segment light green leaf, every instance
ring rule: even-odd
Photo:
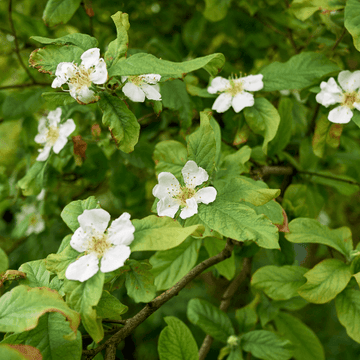
[[[263,75],[264,91],[287,90],[295,89],[297,90],[301,90],[319,82],[322,77],[328,76],[340,71],[340,68],[334,63],[327,58],[324,54],[312,52],[303,52],[293,56],[286,63],[273,62],[260,71]]]
[[[239,241],[254,241],[261,247],[270,249],[279,248],[278,237],[278,229],[263,215],[257,215],[254,210],[247,206],[234,202],[223,201],[219,196],[214,202],[208,205],[200,205],[198,214],[202,222],[206,224],[210,229],[214,229],[224,236],[232,238]]]
[[[348,176],[340,175],[342,176],[336,175],[329,171],[320,171],[317,173],[321,176],[315,176],[311,177],[311,182],[318,184],[332,187],[336,189],[339,193],[343,195],[348,196],[352,195],[360,190],[359,185],[344,182],[343,180],[349,180],[355,182],[357,181],[353,178]],[[329,176],[331,178],[325,178]]]
[[[91,196],[85,200],[80,200],[74,201],[69,204],[65,206],[60,215],[63,220],[73,232],[80,227],[78,220],[78,216],[82,214],[85,210],[89,210],[97,208],[101,208],[98,202],[94,196]]]
[[[28,196],[35,195],[39,194],[43,187],[43,183],[44,173],[46,166],[46,162],[42,162],[36,161],[27,172],[23,178],[19,180],[17,184],[22,190],[24,196]]]
[[[303,275],[309,270],[298,266],[291,266],[287,265],[280,267],[269,265],[271,266],[265,266],[256,271],[253,276],[251,281],[251,285],[256,288],[262,290],[271,298],[275,300],[287,300],[298,295],[297,291],[299,287],[305,284],[306,280]]]
[[[329,0],[295,0],[291,3],[291,7],[290,9],[299,20],[304,21],[314,14],[317,11],[324,9],[328,10],[326,11],[337,10],[344,7],[340,2]]]
[[[72,17],[80,5],[81,0],[48,0],[44,10],[43,17],[44,22],[47,26],[52,27],[61,24],[66,24]]]
[[[160,334],[159,339],[158,345],[158,349],[160,360],[199,360],[198,352],[198,348],[195,340],[191,332],[185,324],[174,316],[169,316],[164,318],[168,326],[163,329]]]
[[[132,222],[136,229],[134,234],[135,238],[133,242],[129,245],[132,251],[150,251],[167,250],[175,247],[182,243],[186,238],[196,231],[204,231],[203,226],[199,224],[183,228],[177,221],[169,217],[158,217],[154,215],[151,215],[139,220],[133,220]]]
[[[216,174],[216,179],[227,179],[237,177],[244,172],[248,172],[248,167],[244,164],[250,159],[251,153],[251,149],[249,146],[245,145],[235,152],[231,154],[225,156]]]
[[[290,341],[295,346],[293,355],[296,360],[325,360],[325,355],[323,347],[320,341],[314,332],[310,328],[297,318],[289,314],[282,312],[280,312],[278,316],[274,319],[276,326],[281,335],[282,335]]]
[[[120,302],[116,297],[112,295],[107,291],[103,291],[102,295],[96,307],[96,312],[99,317],[104,318],[115,320],[117,319],[121,319],[121,315],[127,312],[128,311],[128,307]]]
[[[360,344],[360,294],[359,290],[351,289],[347,289],[342,292],[335,297],[335,302],[336,310],[339,321],[346,329],[347,335]]]
[[[91,48],[94,48],[98,46],[98,42],[97,39],[86,34],[76,33],[72,33],[74,34],[69,34],[59,38],[53,39],[45,37],[37,36],[33,36],[30,38],[41,43],[49,45],[51,44],[56,45],[74,45],[79,47],[85,51]]]
[[[154,283],[158,291],[159,290],[165,290],[170,288],[191,270],[196,263],[201,245],[202,241],[201,239],[196,239],[190,236],[182,243],[176,247],[169,250],[156,252],[149,260],[152,267],[151,273],[156,277]]]
[[[5,252],[0,247],[0,272],[6,271],[8,269],[9,265],[9,261],[7,256]]]
[[[242,360],[244,359],[242,353],[242,349],[238,347],[237,347],[233,349],[232,348],[227,360]]]
[[[262,330],[257,330],[246,333],[242,336],[241,341],[241,345],[244,351],[251,352],[251,354],[259,359],[270,360],[286,360],[290,359],[293,355],[293,346],[289,341],[270,331]]]
[[[139,262],[135,260],[129,260],[125,263],[130,266],[130,271],[126,272],[126,277],[125,284],[127,291],[128,295],[137,303],[142,302],[149,302],[155,297],[156,293],[156,288],[154,284],[154,277],[150,270],[151,270],[151,265],[147,262],[143,261]]]
[[[229,7],[231,3],[231,0],[205,0],[205,9],[203,13],[204,17],[209,20],[213,22],[216,22],[221,20],[225,18]]]
[[[231,257],[215,265],[215,267],[221,275],[230,280],[234,277],[236,268],[235,265],[235,256],[232,252]],[[204,239],[204,245],[210,257],[214,256],[220,253],[224,248],[227,241],[219,239],[216,238],[208,237]]]
[[[258,134],[264,137],[264,141],[262,149],[265,154],[267,153],[267,148],[268,144],[275,136],[277,132],[278,127],[280,123],[280,118],[279,114],[277,110],[267,99],[263,98],[255,98],[255,102],[254,106],[250,107],[246,107],[244,110],[244,115],[247,123],[252,131],[256,134]]]
[[[112,65],[116,64],[121,58],[126,56],[128,45],[129,40],[127,32],[130,26],[128,18],[128,14],[119,11],[111,16],[111,17],[115,24],[117,32],[117,38],[109,44],[108,49],[105,54],[105,60],[107,64],[108,72]]]
[[[100,102],[99,100],[99,105],[103,113],[102,123],[109,128],[112,136],[119,148],[126,153],[132,152],[138,141],[140,130],[140,126],[135,116],[128,108],[122,100],[105,92],[102,92]]]
[[[42,96],[50,105],[57,106],[63,106],[76,102],[76,100],[67,93],[69,92],[44,92],[43,94],[42,92]]]
[[[159,142],[155,147],[153,157],[155,164],[155,171],[157,175],[161,172],[169,172],[173,174],[176,178],[181,179],[182,177],[181,171],[185,164],[187,160],[187,150],[185,146],[181,143],[177,141],[172,140],[168,140]]]
[[[302,286],[298,290],[299,295],[311,303],[321,304],[328,302],[336,297],[348,284],[352,276],[351,267],[345,264],[341,261],[337,259],[326,259],[319,263],[304,275],[308,281]]]
[[[194,324],[200,327],[205,333],[222,342],[226,343],[229,336],[236,334],[232,325],[228,315],[210,303],[204,300],[200,299],[191,299],[188,304],[187,312],[187,316],[190,321]]]
[[[21,344],[33,346],[40,350],[44,360],[72,360],[81,358],[82,350],[82,342],[81,333],[78,331],[76,335],[72,333],[68,323],[63,316],[57,313],[48,313],[40,317],[39,323],[35,329],[20,333],[7,336],[1,343],[4,344]]]
[[[216,147],[215,134],[213,129],[210,123],[210,114],[204,111],[200,113],[200,127],[194,132],[188,136],[187,141],[188,159],[195,161],[198,166],[206,170],[210,177],[215,165]]]
[[[2,344],[0,344],[0,357],[1,359],[12,360],[28,360],[29,358],[23,354],[23,353],[16,349],[8,345]]]
[[[254,209],[257,214],[263,214],[267,216],[271,221],[274,224],[279,225],[283,225],[284,221],[284,216],[283,209],[280,204],[273,200],[274,201],[270,201],[263,205],[255,206],[254,205],[247,202],[245,204],[253,209]]]
[[[46,258],[45,262],[47,270],[53,273],[56,273],[59,279],[65,279],[65,273],[67,268],[71,263],[75,262],[78,257],[81,254],[75,250],[68,244],[62,251],[56,254],[51,254]],[[71,235],[69,239],[70,241]]]
[[[352,35],[355,48],[359,51],[360,51],[360,32],[359,28],[360,22],[360,5],[358,1],[356,0],[347,0],[345,7],[345,12],[344,17],[345,21],[344,23],[345,27],[349,32]]]
[[[95,308],[98,304],[102,295],[105,274],[99,271],[96,274],[86,281],[82,282],[69,280],[65,279],[64,288],[66,296],[66,300],[70,307],[71,307],[79,313],[81,317],[81,321],[86,330],[96,343],[100,342],[104,336],[104,331],[102,325],[101,318],[98,318]]]
[[[48,312],[58,312],[64,316],[69,322],[71,329],[76,333],[78,327],[80,322],[80,318],[78,313],[69,308],[60,295],[55,291],[45,287],[39,288],[33,288],[22,285],[18,285],[9,292],[5,293],[0,299],[0,332],[21,332],[30,330],[34,328],[38,325],[39,317]]]
[[[126,76],[147,74],[151,73],[155,74],[159,74],[163,77],[170,78],[182,78],[188,73],[202,68],[206,70],[210,75],[214,76],[218,74],[225,62],[225,58],[223,54],[217,53],[182,62],[173,62],[160,59],[150,54],[143,53],[139,53],[128,57],[127,59],[113,65],[109,71],[109,77],[116,76]]]
[[[284,234],[287,240],[294,243],[315,243],[327,245],[335,249],[347,257],[349,257],[353,247],[351,230],[346,227],[339,228],[334,230],[329,229],[327,226],[320,224],[316,219],[298,218],[291,221],[289,224],[290,233]]]

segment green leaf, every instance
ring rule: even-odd
[[[199,224],[184,228],[175,220],[169,217],[158,217],[154,215],[151,215],[139,220],[133,220],[132,222],[135,227],[134,240],[130,245],[131,251],[150,251],[167,250],[175,247],[182,243],[186,238],[196,231],[204,231],[203,226]]]
[[[298,294],[308,301],[313,303],[320,304],[326,303],[335,298],[337,294],[344,290],[352,277],[352,273],[350,265],[345,264],[341,261],[337,259],[326,259],[319,263],[304,275],[308,281],[298,289]]]
[[[116,297],[112,295],[107,291],[103,291],[102,295],[96,307],[96,312],[99,317],[104,318],[110,319],[114,320],[121,319],[121,315],[127,312],[128,311],[128,307],[120,302]]]
[[[128,18],[128,14],[119,11],[111,16],[111,17],[115,24],[117,32],[117,38],[109,44],[108,49],[105,54],[105,62],[106,60],[108,70],[122,58],[126,56],[129,41],[127,32],[130,26]]]
[[[39,317],[48,312],[57,312],[65,316],[69,323],[72,331],[76,332],[80,322],[80,318],[78,313],[70,309],[59,294],[55,291],[45,287],[39,288],[33,288],[23,285],[19,285],[3,295],[0,299],[0,332],[21,332],[30,330],[34,328],[38,325]]]
[[[154,276],[151,272],[151,265],[147,262],[143,261],[139,262],[135,260],[129,260],[125,263],[130,266],[130,271],[126,272],[125,276],[126,276],[125,284],[127,291],[128,295],[137,303],[142,302],[150,302],[155,297],[156,293],[156,288],[154,284]]]
[[[0,247],[0,272],[6,271],[8,269],[9,265],[9,261],[6,253]]]
[[[281,335],[282,335],[286,338],[295,346],[293,355],[296,360],[325,360],[325,355],[323,347],[320,341],[314,332],[306,325],[296,317],[286,313],[280,312],[278,316],[274,320],[277,328]]]
[[[225,18],[229,7],[231,3],[231,0],[205,0],[205,4],[206,4],[203,14],[205,18],[213,22],[216,22],[221,20]]]
[[[196,263],[201,245],[202,241],[201,239],[195,239],[192,237],[188,237],[185,241],[176,247],[169,250],[156,252],[149,260],[152,267],[151,273],[156,277],[154,283],[157,290],[165,290],[170,288],[191,270]]]
[[[263,205],[255,206],[254,205],[247,202],[246,201],[246,205],[254,209],[257,214],[263,214],[267,216],[271,221],[274,224],[279,225],[283,225],[284,223],[284,216],[283,209],[280,204],[273,200],[274,201],[270,201]]]
[[[234,202],[223,201],[219,196],[213,203],[206,205],[200,205],[198,214],[202,222],[210,228],[215,230],[224,236],[232,238],[239,241],[254,241],[261,247],[270,249],[279,248],[278,237],[278,229],[264,215],[257,215],[254,210],[247,206]]]
[[[337,10],[344,7],[340,2],[329,0],[294,0],[291,5],[291,11],[299,20],[304,21],[314,14],[317,11],[324,9],[328,10],[326,11]]]
[[[194,132],[188,136],[187,141],[188,159],[195,161],[198,166],[206,170],[210,177],[215,165],[216,147],[215,134],[213,129],[210,123],[210,118],[209,113],[204,111],[200,113],[200,127]]]
[[[360,344],[360,294],[359,290],[351,289],[346,289],[336,296],[335,301],[336,310],[339,321],[346,329],[347,335]]]
[[[27,172],[23,178],[19,180],[17,184],[22,190],[23,195],[25,196],[38,195],[43,188],[43,183],[44,173],[46,166],[47,162],[42,162],[36,161]]]
[[[225,62],[225,58],[223,54],[217,53],[182,62],[173,62],[160,59],[150,54],[143,53],[139,53],[131,56],[124,60],[113,65],[109,70],[109,77],[116,76],[127,76],[148,74],[151,73],[160,75],[167,78],[183,78],[188,73],[203,68],[212,76],[216,76],[223,66]]]
[[[60,360],[67,360],[80,359],[82,352],[82,342],[81,333],[78,331],[76,336],[70,336],[72,332],[68,323],[63,316],[57,313],[49,313],[40,317],[39,323],[35,329],[20,333],[7,336],[1,343],[4,344],[20,344],[29,345],[37,348],[41,352],[43,359]],[[3,359],[9,359],[4,357]]]
[[[340,68],[334,63],[327,58],[324,54],[312,52],[303,52],[294,56],[284,63],[274,62],[262,69],[264,86],[263,91],[287,90],[294,89],[301,90],[314,84],[318,83],[321,78],[340,71]]]
[[[315,243],[327,245],[335,249],[348,258],[353,248],[351,230],[346,227],[339,228],[334,230],[329,229],[327,226],[320,224],[316,219],[300,218],[292,220],[289,224],[290,233],[284,234],[287,240],[294,243]]]
[[[258,321],[258,317],[253,305],[249,305],[236,310],[236,314],[235,316],[238,323],[239,333],[245,333],[249,331],[253,328],[254,328],[256,324]]]
[[[43,73],[47,73],[51,75],[55,75],[56,68],[60,62],[73,62],[78,64],[81,62],[80,58],[83,53],[83,49],[77,46],[72,45],[62,46],[50,45],[43,48],[37,49],[33,51],[30,55],[29,62],[30,66],[37,68],[39,72]]]
[[[65,279],[65,273],[67,268],[71,263],[75,262],[80,254],[69,245],[67,245],[62,251],[56,254],[49,254],[45,261],[47,270],[53,273],[56,273],[59,279]],[[69,239],[70,242],[71,235]]]
[[[221,275],[223,275],[226,279],[230,280],[234,277],[236,269],[235,264],[235,256],[232,252],[231,257],[215,265],[215,267]],[[214,238],[208,237],[204,239],[204,245],[210,257],[215,256],[223,250],[225,246],[225,240]]]
[[[78,220],[78,216],[82,214],[85,210],[89,210],[93,209],[100,208],[100,206],[98,202],[94,196],[91,196],[85,200],[80,200],[74,201],[69,204],[65,206],[60,215],[63,220],[73,232],[80,227]]]
[[[266,155],[267,151],[268,144],[275,136],[280,123],[280,118],[279,114],[277,110],[267,99],[263,98],[255,98],[255,102],[254,106],[250,107],[246,107],[244,110],[244,115],[247,123],[252,131],[256,134],[258,134],[264,137],[264,142],[262,148],[263,151]]]
[[[153,157],[155,164],[155,171],[157,175],[161,172],[168,172],[172,173],[175,177],[180,179],[182,176],[181,171],[185,164],[187,160],[187,150],[185,146],[181,143],[177,141],[172,140],[168,140],[159,142],[155,147]]]
[[[262,330],[256,330],[247,333],[242,336],[241,341],[241,345],[244,351],[251,352],[251,354],[259,359],[270,360],[287,360],[293,356],[293,346],[289,341],[270,331]]]
[[[360,5],[358,1],[356,0],[348,0],[345,6],[344,21],[345,19],[344,24],[345,27],[349,32],[353,38],[353,42],[355,47],[359,52],[360,50],[360,31],[359,27],[360,23]]]
[[[138,141],[140,130],[140,126],[135,116],[128,108],[122,100],[103,91],[99,103],[99,105],[103,113],[102,123],[109,128],[112,136],[119,148],[126,153],[132,152]]]
[[[69,34],[59,38],[53,39],[45,37],[37,36],[32,36],[31,39],[47,45],[53,44],[54,45],[73,45],[77,46],[85,51],[91,48],[94,48],[98,46],[98,42],[97,39],[86,34],[76,33],[72,33],[74,34]]]
[[[42,92],[42,96],[50,105],[57,106],[64,106],[75,102],[77,101],[66,92],[44,92],[43,94]]]
[[[160,360],[199,360],[198,352],[198,348],[195,340],[191,332],[185,324],[181,321],[175,317],[171,316],[164,317],[164,321],[169,325],[163,329],[160,334],[159,339],[158,345],[158,349]]]
[[[244,172],[248,172],[248,167],[244,165],[250,159],[251,153],[251,149],[249,146],[245,145],[235,152],[231,154],[225,156],[216,174],[216,179],[223,179],[228,180],[226,179],[237,177]]]
[[[187,311],[187,316],[190,321],[194,324],[198,326],[207,334],[211,336],[215,339],[225,343],[227,342],[228,337],[235,334],[234,330],[228,315],[210,303],[204,300],[200,299],[191,299],[188,304]]]
[[[239,347],[237,347],[233,349],[232,348],[227,360],[243,360],[244,358],[243,359],[242,349]]]
[[[29,358],[23,354],[23,353],[16,349],[8,345],[6,345],[0,344],[0,357],[1,359],[12,360],[28,360]]]
[[[52,27],[61,24],[66,24],[72,17],[80,5],[81,0],[48,0],[44,10],[43,17],[44,22],[47,26]]]
[[[271,298],[275,300],[287,300],[298,295],[297,291],[299,287],[305,284],[304,274],[309,270],[298,266],[291,266],[287,265],[280,267],[269,265],[271,266],[265,266],[256,271],[253,276],[251,281],[251,285],[256,288],[262,290]]]

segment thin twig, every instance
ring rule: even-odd
[[[300,173],[298,174],[303,174],[315,176],[321,177],[337,181],[339,181],[354,185],[360,186],[360,182],[354,181],[352,180],[342,179],[328,175],[316,173],[315,172],[305,171],[300,170],[296,172]]]
[[[137,120],[139,121],[137,122],[140,122],[147,118],[152,116],[157,114],[154,112],[152,113],[148,113],[150,114],[145,115]]]
[[[336,41],[334,45],[331,49],[331,51],[334,51],[340,43],[345,35],[346,33],[346,29],[345,26],[341,34],[337,40]]]
[[[42,83],[34,82],[36,83],[19,84],[11,85],[0,87],[0,90],[16,89],[19,88],[33,87],[38,86],[44,86],[46,87],[51,85],[51,83]]]
[[[199,264],[171,288],[166,291],[144,306],[144,308],[134,316],[126,321],[126,325],[105,342],[96,348],[91,350],[83,350],[83,354],[86,355],[88,360],[92,359],[101,351],[106,349],[106,353],[105,360],[115,360],[116,348],[118,344],[133,332],[135,328],[148,318],[152,314],[168,301],[176,295],[189,283],[208,268],[230,257],[234,247],[234,244],[231,239],[228,239],[225,247],[219,254],[207,259]]]
[[[125,325],[127,321],[128,320],[115,320],[107,319],[103,319],[102,322],[105,323],[109,323],[120,324]]]

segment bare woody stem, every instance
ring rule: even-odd
[[[138,326],[163,305],[175,296],[189,283],[208,268],[230,257],[234,247],[234,242],[228,238],[225,248],[218,254],[200,263],[178,282],[174,286],[163,293],[150,302],[132,318],[126,320],[126,324],[115,334],[105,342],[95,349],[89,350],[83,350],[83,354],[86,355],[87,360],[93,359],[100,351],[106,349],[105,360],[115,360],[116,349],[118,344],[133,332],[136,327]]]
[[[221,302],[219,307],[222,311],[226,312],[231,302],[232,297],[234,296],[239,287],[246,279],[251,273],[251,258],[244,258],[243,267],[241,271],[238,275],[230,284],[223,294]],[[199,351],[199,360],[204,360],[210,349],[213,342],[213,338],[209,335],[206,336]]]

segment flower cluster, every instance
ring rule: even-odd
[[[97,273],[99,269],[99,263],[101,260],[100,271],[104,273],[113,271],[124,265],[125,260],[129,258],[131,251],[129,245],[134,239],[134,234],[135,228],[130,220],[130,214],[124,213],[117,219],[112,222],[110,227],[107,229],[110,219],[109,213],[102,209],[94,209],[90,210],[86,210],[77,218],[80,226],[73,235],[70,242],[71,247],[80,252],[85,254],[68,266],[65,275],[67,279],[83,282],[87,280]]]
[[[182,170],[182,175],[186,186],[181,185],[174,175],[168,172],[161,172],[158,177],[158,183],[153,189],[153,195],[160,200],[157,205],[157,212],[159,216],[168,216],[173,218],[180,207],[182,208],[179,216],[183,219],[189,218],[198,212],[198,203],[208,204],[216,200],[217,190],[213,187],[207,187],[197,190],[196,187],[207,181],[209,176],[205,170],[197,165],[194,161],[190,160],[185,165]]]
[[[38,133],[35,138],[35,142],[39,143],[44,145],[44,148],[39,150],[40,154],[38,156],[36,160],[39,161],[44,161],[48,159],[51,149],[57,154],[61,151],[68,141],[67,137],[75,130],[75,124],[72,119],[68,119],[65,123],[61,124],[60,123],[62,111],[60,107],[55,110],[49,112],[47,118],[41,118],[39,122],[38,129]]]
[[[131,100],[135,102],[145,102],[145,97],[151,100],[160,101],[161,99],[160,88],[158,83],[162,77],[157,74],[144,74],[146,75],[134,76],[122,76],[121,79],[123,83],[126,82],[122,89],[123,93]]]
[[[83,104],[88,104],[97,101],[99,98],[90,87],[92,83],[97,84],[104,84],[107,80],[108,76],[106,64],[103,58],[100,58],[100,50],[97,48],[93,48],[84,52],[81,56],[82,61],[80,65],[75,64],[71,62],[62,62],[58,64],[55,74],[56,76],[51,86],[56,89],[66,83],[69,87],[70,95],[80,103]]]

